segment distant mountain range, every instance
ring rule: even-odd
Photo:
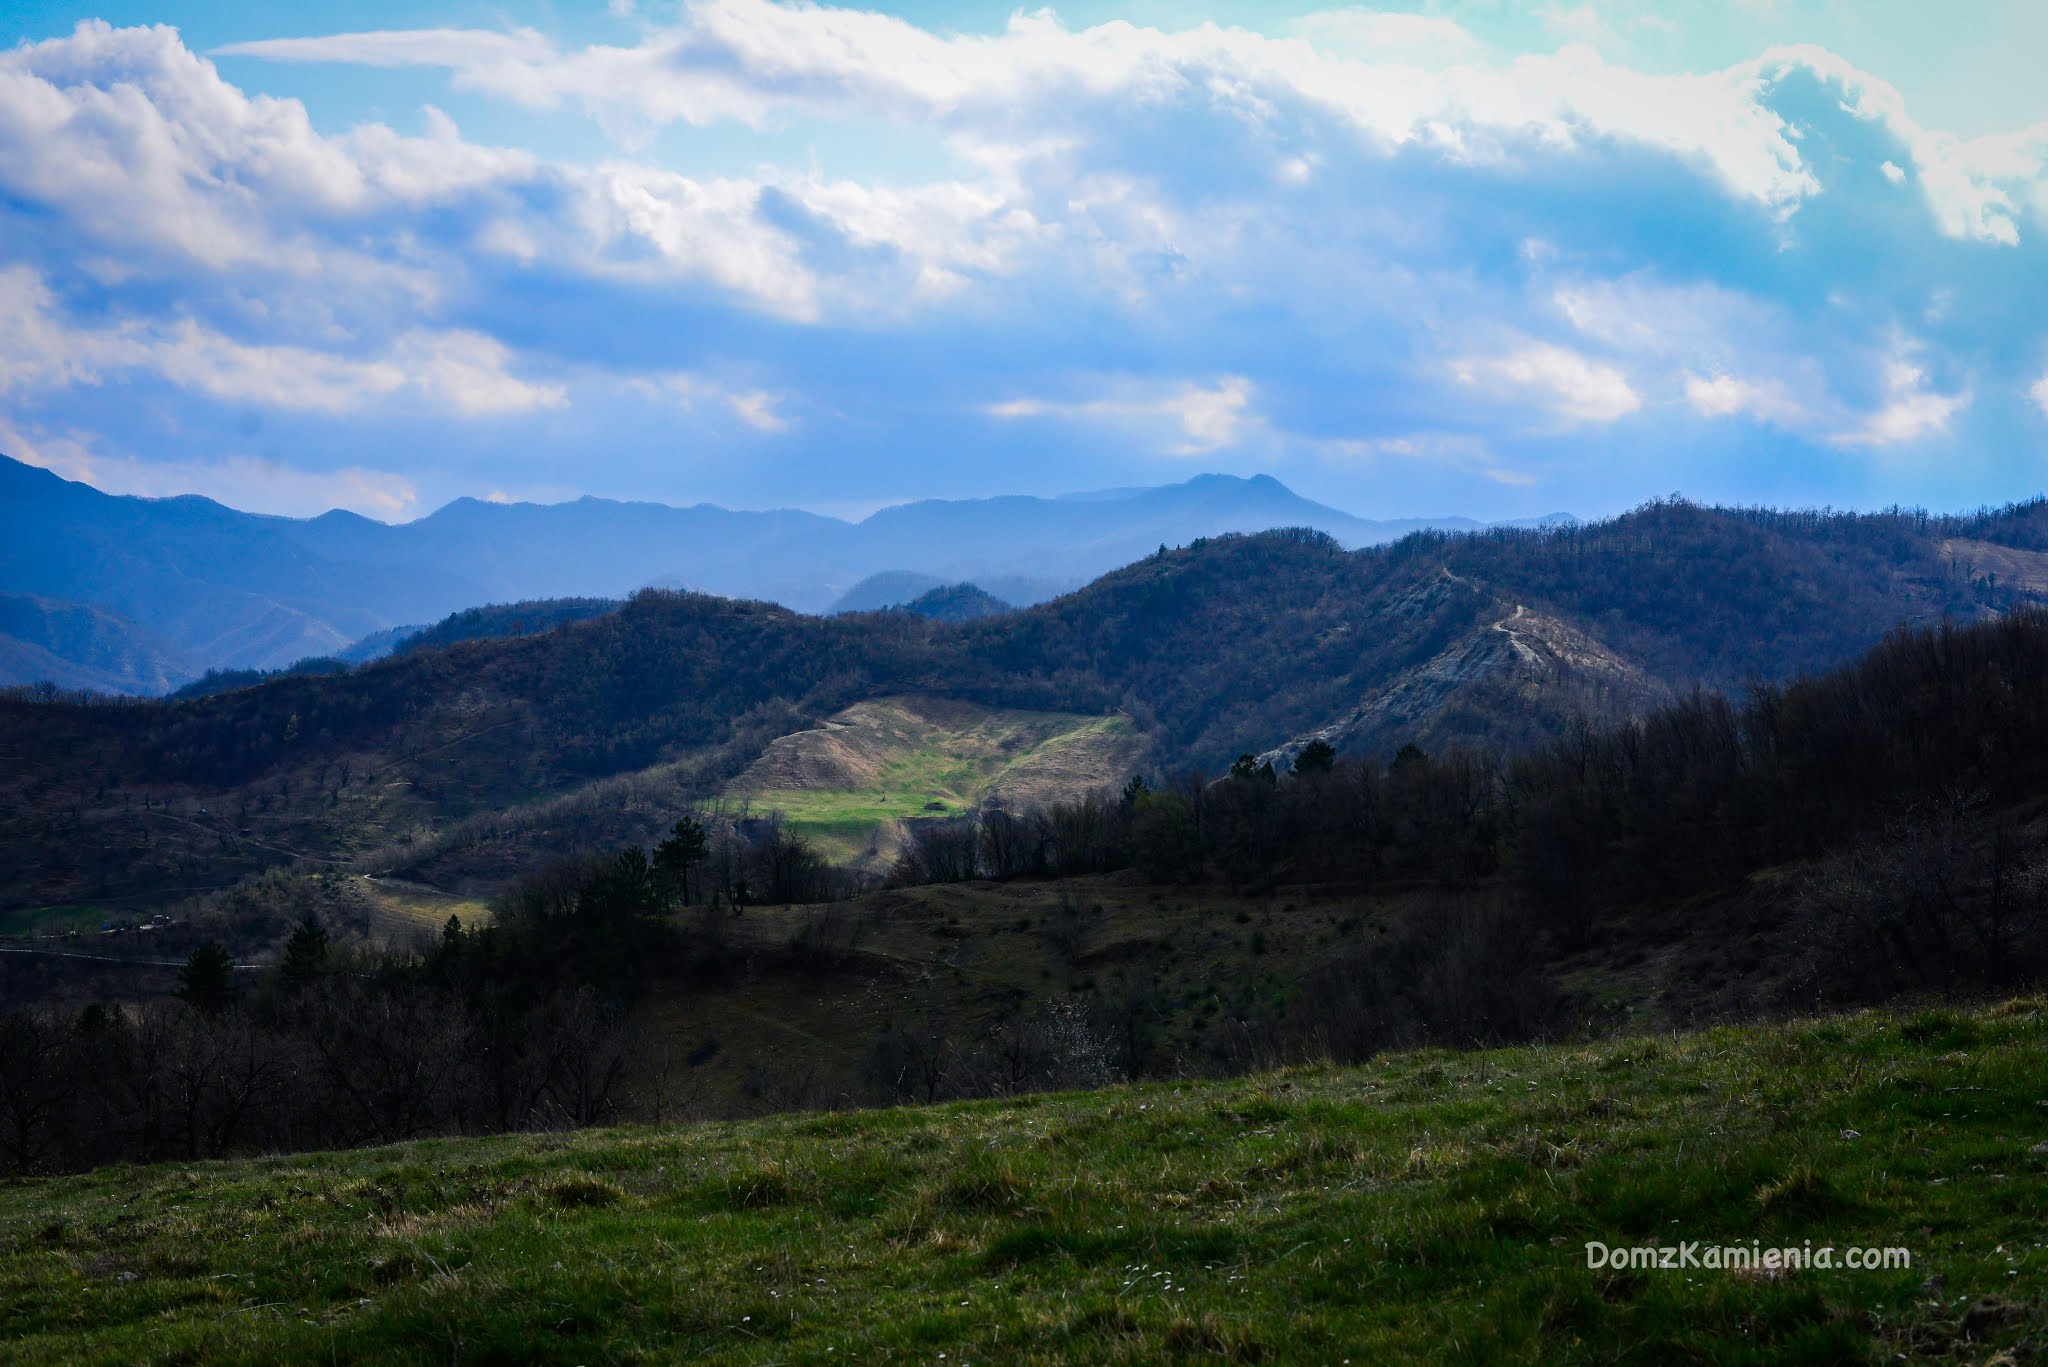
[[[1300,497],[1271,477],[1205,475],[1164,487],[1108,490],[1059,498],[1012,497],[912,503],[880,510],[857,524],[800,511],[751,512],[584,498],[564,505],[498,504],[463,498],[418,521],[390,526],[342,510],[298,520],[241,512],[193,495],[157,500],[109,494],[0,456],[0,593],[35,598],[48,606],[6,620],[43,622],[21,635],[0,623],[0,683],[35,681],[153,693],[173,689],[207,669],[273,669],[307,657],[375,654],[363,639],[486,604],[562,598],[618,598],[644,586],[684,587],[816,613],[905,604],[933,587],[970,582],[1007,604],[1042,602],[1155,550],[1221,534],[1301,525],[1324,531],[1348,547],[1374,546],[1424,528],[1475,529],[1469,518],[1369,521]],[[47,614],[73,608],[101,615],[57,630]],[[861,582],[877,575],[900,577],[863,593]]]

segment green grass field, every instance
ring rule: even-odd
[[[97,931],[108,921],[124,924],[136,919],[136,913],[101,904],[86,903],[75,905],[17,909],[0,912],[0,936],[46,935],[74,931]]]
[[[693,1127],[429,1142],[355,1153],[109,1171],[0,1186],[0,1337],[16,1362],[797,1362],[1526,1361],[1643,1362],[2040,1361],[2044,1342],[2043,1174],[2048,1172],[2048,1002],[2031,998],[1970,1012],[1872,1013],[1816,1022],[1475,1053],[1419,1052],[1348,1070],[1302,1069],[1245,1080]],[[1763,1243],[1907,1247],[1909,1271],[1589,1271],[1584,1244]]]
[[[463,925],[473,927],[487,922],[491,916],[488,904],[480,899],[461,897],[393,878],[369,878],[354,874],[355,886],[362,891],[379,917],[393,926],[414,926],[437,933],[444,927],[450,915],[454,915]]]
[[[1022,806],[1120,783],[1142,748],[1128,718],[999,709],[915,699],[885,699],[859,704],[836,717],[830,725],[777,740],[762,759],[728,787],[728,796],[745,798],[758,810],[780,812],[790,827],[812,841],[834,862],[858,862],[893,821],[968,813],[994,793]]]

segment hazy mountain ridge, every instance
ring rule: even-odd
[[[416,522],[389,525],[340,510],[301,520],[243,513],[195,496],[155,500],[109,494],[0,457],[0,589],[104,607],[168,641],[203,669],[274,669],[311,657],[341,656],[355,643],[401,625],[436,621],[479,604],[573,598],[616,598],[647,585],[681,586],[813,612],[907,602],[915,592],[872,604],[859,598],[861,580],[887,571],[918,576],[926,588],[969,581],[1007,603],[1041,602],[1156,549],[1226,532],[1313,525],[1351,546],[1381,543],[1422,526],[1475,526],[1466,520],[1371,522],[1299,497],[1269,477],[1199,476],[1182,484],[1069,499],[1016,497],[908,503],[851,523],[800,511],[753,512],[585,498],[552,506],[459,499]]]
[[[486,605],[455,613],[435,624],[404,626],[373,634],[334,654],[305,658],[276,670],[210,669],[201,677],[169,692],[170,700],[187,700],[260,685],[281,677],[342,674],[355,667],[421,650],[440,650],[469,641],[500,639],[533,634],[614,611],[622,605],[615,599],[560,599]]]
[[[191,659],[176,647],[114,613],[99,608],[40,597],[0,594],[0,686],[49,682],[66,689],[157,695],[175,688],[198,673]]]

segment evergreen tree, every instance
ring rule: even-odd
[[[1234,779],[1244,781],[1263,781],[1270,784],[1277,780],[1271,761],[1260,762],[1252,754],[1246,753],[1240,755],[1233,763],[1230,770],[1230,776]]]
[[[701,823],[694,818],[686,816],[673,826],[669,835],[655,848],[654,865],[663,900],[670,905],[679,902],[688,906],[690,899],[690,872],[707,858],[709,848],[707,835]]]
[[[193,950],[180,974],[180,997],[196,1009],[209,1015],[217,1015],[228,1007],[234,999],[233,961],[227,950],[216,941],[208,941]]]
[[[328,932],[315,917],[308,916],[302,920],[289,939],[278,970],[279,983],[287,993],[295,993],[309,986],[325,973],[330,942]]]
[[[1319,738],[1309,742],[1296,756],[1293,765],[1293,773],[1304,776],[1329,773],[1334,767],[1336,752],[1333,746]]]

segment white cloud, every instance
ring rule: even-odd
[[[1759,101],[1765,84],[1755,63],[1705,75],[1645,75],[1606,65],[1589,46],[1520,59],[1503,71],[1468,65],[1427,72],[1382,42],[1377,60],[1359,59],[1356,37],[1451,40],[1455,24],[1413,16],[1343,14],[1304,19],[1306,37],[1278,38],[1207,24],[1173,33],[1117,21],[1070,31],[1047,11],[1015,14],[1001,35],[939,35],[891,16],[765,0],[698,0],[678,25],[649,33],[638,46],[555,51],[521,34],[451,31],[355,34],[237,44],[219,51],[282,60],[447,67],[456,83],[543,109],[573,99],[626,136],[670,122],[765,124],[777,110],[860,111],[994,133],[1028,121],[1056,127],[1087,127],[1090,111],[1105,103],[1144,108],[1188,100],[1258,125],[1269,120],[1279,99],[1309,102],[1384,144],[1428,143],[1455,157],[1488,156],[1510,140],[1570,149],[1590,137],[1653,146],[1708,164],[1737,193],[1785,208],[1816,189],[1780,119]]]
[[[246,56],[288,62],[339,62],[385,69],[422,66],[454,68],[478,88],[491,89],[500,84],[517,87],[520,72],[556,60],[555,48],[544,36],[531,28],[502,32],[445,28],[359,32],[308,38],[280,38],[229,44],[213,49],[213,55]]]
[[[1565,150],[1599,140],[1650,146],[1711,168],[1732,191],[1785,213],[1820,188],[1800,157],[1794,131],[1768,104],[1779,82],[1805,71],[1841,86],[1849,110],[1884,125],[1910,147],[1920,184],[1950,235],[2005,243],[2017,240],[2018,203],[2040,187],[2048,159],[2048,123],[2004,138],[1957,139],[1919,126],[1894,88],[1820,47],[1788,46],[1714,73],[1648,75],[1605,63],[1594,45],[1612,36],[1593,4],[1546,6],[1538,17],[1571,43],[1555,54],[1524,56],[1503,69],[1472,63],[1472,35],[1444,17],[1342,9],[1303,16],[1284,39],[1208,24],[1172,32],[1116,21],[1071,31],[1047,11],[1017,13],[1001,35],[938,34],[889,15],[768,0],[695,0],[675,24],[649,30],[636,45],[561,50],[531,31],[433,30],[359,33],[232,44],[219,52],[281,60],[447,68],[455,84],[543,109],[574,101],[627,140],[670,122],[767,124],[779,111],[868,112],[993,133],[1026,122],[1085,128],[1089,110],[1106,102],[1145,108],[1189,100],[1263,125],[1282,99],[1310,101],[1384,144],[1427,143],[1455,157],[1496,157],[1508,144],[1529,141]]]
[[[940,181],[903,188],[805,176],[777,187],[833,226],[845,240],[856,245],[889,247],[915,263],[915,279],[927,288],[945,288],[962,280],[961,272],[996,273],[1011,271],[1024,251],[1052,236],[1027,208],[1015,202],[1018,192],[987,184]]]
[[[1459,382],[1497,400],[1537,403],[1568,422],[1609,423],[1640,409],[1642,398],[1622,371],[1570,349],[1546,342],[1528,342],[1500,355],[1466,357],[1453,362],[1452,373]]]
[[[1773,80],[1800,69],[1842,86],[1842,107],[1855,116],[1880,124],[1909,148],[1914,172],[1944,233],[1952,237],[2014,246],[2020,241],[2020,201],[2039,193],[2048,174],[2048,121],[2008,134],[1967,140],[1926,128],[1910,116],[1898,89],[1821,47],[1801,45],[1773,49],[1757,62],[1758,71]],[[1903,167],[1900,175],[1885,174],[1896,183],[1903,178]]]
[[[1678,358],[1704,369],[1735,369],[1739,360],[1765,346],[1782,345],[1789,323],[1780,310],[1763,300],[1707,282],[1671,283],[1644,271],[1618,280],[1574,279],[1553,289],[1550,300],[1577,332],[1609,349]]]
[[[467,330],[415,330],[400,336],[389,355],[405,373],[410,387],[440,407],[468,416],[488,416],[560,407],[566,403],[566,389],[561,384],[530,381],[512,374],[513,352],[491,336]]]
[[[116,30],[96,21],[80,24],[73,36],[0,52],[0,188],[32,201],[63,206],[72,229],[109,244],[174,253],[215,268],[256,261],[289,269],[306,265],[302,254],[252,207],[279,197],[315,214],[344,209],[367,193],[361,169],[331,143],[315,134],[297,101],[246,97],[184,48],[170,28]]]
[[[628,386],[643,394],[672,401],[687,411],[696,411],[707,405],[722,408],[754,430],[771,435],[786,433],[794,428],[796,420],[777,410],[789,401],[787,396],[759,388],[737,389],[707,376],[691,372],[673,372],[666,374],[635,379]]]
[[[754,182],[728,179],[703,181],[638,165],[611,162],[586,179],[580,203],[581,228],[601,249],[623,243],[652,249],[661,274],[701,277],[796,320],[815,320],[818,315],[816,283],[800,258],[797,242],[787,234],[761,223],[757,214],[760,186]],[[639,273],[629,255],[597,258],[629,273]]]
[[[727,400],[729,406],[742,421],[759,431],[776,434],[788,431],[793,421],[775,411],[775,405],[780,402],[779,397],[765,391],[756,390],[730,395]]]
[[[1688,372],[1683,379],[1686,399],[1697,412],[1709,418],[1748,416],[1767,422],[1783,424],[1795,423],[1805,418],[1805,411],[1787,392],[1783,384],[1775,380],[1758,380],[1725,373],[1705,376]]]
[[[1968,406],[1972,398],[1967,390],[1944,395],[1927,387],[1925,370],[1909,358],[1909,350],[1902,346],[1885,365],[1886,402],[1850,429],[1834,434],[1833,440],[1843,446],[1883,446],[1908,442],[1946,431],[1952,416]]]
[[[2048,372],[2044,372],[2042,376],[2034,382],[2028,391],[2029,396],[2041,410],[2044,416],[2048,416]]]
[[[510,374],[511,352],[493,339],[474,332],[414,330],[404,334],[383,354],[355,357],[290,345],[261,345],[242,342],[186,318],[159,324],[130,320],[102,326],[80,326],[63,319],[46,284],[31,268],[0,267],[0,394],[99,384],[109,375],[140,372],[224,402],[334,414],[354,411],[375,398],[410,398],[433,410],[472,415],[500,414],[561,405],[566,393],[560,386],[532,383]]]
[[[341,309],[433,301],[466,264],[444,255],[426,260],[407,211],[491,206],[474,239],[483,249],[530,263],[542,254],[583,273],[617,272],[620,243],[635,243],[650,275],[703,280],[791,316],[811,316],[813,287],[790,241],[757,214],[761,183],[741,180],[700,181],[627,163],[585,168],[545,166],[528,152],[470,144],[444,112],[428,107],[426,137],[406,137],[371,123],[334,138],[319,135],[296,100],[244,96],[166,28],[116,30],[92,21],[71,36],[0,52],[0,192],[60,213],[75,239],[117,255],[126,270],[196,266],[242,280],[276,275],[328,292]],[[432,32],[356,35],[338,46],[347,59],[377,65],[450,60],[457,51],[489,72],[540,59],[548,49],[536,35]],[[338,51],[333,40],[285,40],[281,53]]]
[[[1167,436],[1165,449],[1176,455],[1201,455],[1238,444],[1255,420],[1248,411],[1254,387],[1242,376],[1226,375],[1208,385],[1189,381],[1166,386],[1119,384],[1112,395],[1081,401],[1023,398],[987,405],[982,411],[999,419],[1047,418],[1098,421],[1162,428],[1178,436]]]

